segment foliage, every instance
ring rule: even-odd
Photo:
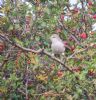
[[[8,38],[13,44],[13,45],[5,41],[0,38],[0,65],[1,70],[0,71],[0,99],[29,100],[62,100],[96,100],[96,38],[95,40],[96,35],[96,31],[93,31],[92,26],[96,21],[96,0],[78,0],[77,5],[71,5],[68,0],[29,0],[29,2],[22,2],[19,0],[5,0],[4,5],[0,8],[0,12],[4,14],[4,16],[0,16],[0,33]],[[37,54],[30,52],[23,51],[21,48],[17,48],[14,44],[15,43],[19,44],[22,47],[30,48],[32,50],[38,50],[42,48],[47,51],[51,53],[50,42],[49,37],[54,33],[59,34],[60,36],[68,46],[65,52],[65,65],[73,71],[73,73],[64,69],[60,67],[60,64],[52,59],[46,55],[42,54]],[[78,7],[78,4],[81,4],[81,7]]]

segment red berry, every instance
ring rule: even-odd
[[[77,68],[77,72],[80,72],[82,70],[79,68]]]
[[[1,48],[0,46],[0,52],[4,51],[3,50],[2,46]]]
[[[4,45],[2,44],[0,44],[0,48],[1,46],[3,49]]]
[[[74,13],[78,13],[79,9],[78,8],[74,8],[73,12],[74,10]]]
[[[70,41],[74,41],[74,40],[70,35],[69,40]]]
[[[93,4],[90,0],[88,3],[89,6],[92,6]]]
[[[79,68],[73,68],[72,70],[75,72],[80,72],[82,70]]]
[[[64,15],[62,13],[60,16],[61,21],[65,20],[64,19]]]
[[[96,73],[94,73],[94,69],[90,69],[88,72],[88,75],[92,76]]]
[[[2,44],[0,44],[0,52],[2,52],[4,48],[4,45]]]
[[[55,64],[52,64],[51,67],[53,70],[55,66]]]
[[[75,47],[76,46],[71,46],[70,49],[72,51],[74,51]]]
[[[55,66],[55,64],[51,64],[51,66]]]
[[[95,74],[92,72],[88,72],[89,77],[90,76],[93,76]]]
[[[29,60],[28,59],[27,64],[31,64],[31,61]]]
[[[17,65],[18,64],[18,60],[15,60],[15,64]]]
[[[62,77],[63,73],[62,71],[58,71],[57,73],[58,77]]]
[[[96,20],[96,14],[95,14],[92,16],[94,20],[95,18]]]
[[[87,38],[87,34],[86,33],[82,33],[81,35],[80,33],[80,37],[83,39],[86,39]]]
[[[64,41],[64,45],[68,45],[68,42],[66,41]]]

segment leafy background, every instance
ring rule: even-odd
[[[0,13],[4,13],[4,16],[0,16],[0,100],[11,100],[95,100],[96,98],[96,41],[96,32],[92,27],[96,22],[96,0],[78,0],[77,4],[71,5],[68,0],[30,0],[27,2],[23,2],[19,0],[6,0],[0,8]],[[65,65],[73,71],[71,72],[68,70],[63,70],[59,67],[60,63],[56,60],[53,60],[51,56],[45,55],[47,54],[42,52],[38,53],[28,52],[27,50],[23,50],[22,47],[32,50],[40,50],[42,49],[47,51],[51,55],[50,40],[50,36],[54,33],[59,34],[60,36],[68,46],[70,48],[66,48],[65,55],[65,61],[64,65]],[[77,7],[79,3],[81,6]],[[19,48],[15,45],[18,44]],[[4,38],[1,37],[4,36]],[[6,40],[7,37],[7,42]]]

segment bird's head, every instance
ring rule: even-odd
[[[53,34],[50,38],[51,41],[56,41],[60,40],[60,38],[58,34]]]

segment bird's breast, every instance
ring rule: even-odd
[[[64,53],[65,49],[64,44],[61,42],[54,42],[56,43],[52,43],[51,47],[54,54],[57,54]]]

